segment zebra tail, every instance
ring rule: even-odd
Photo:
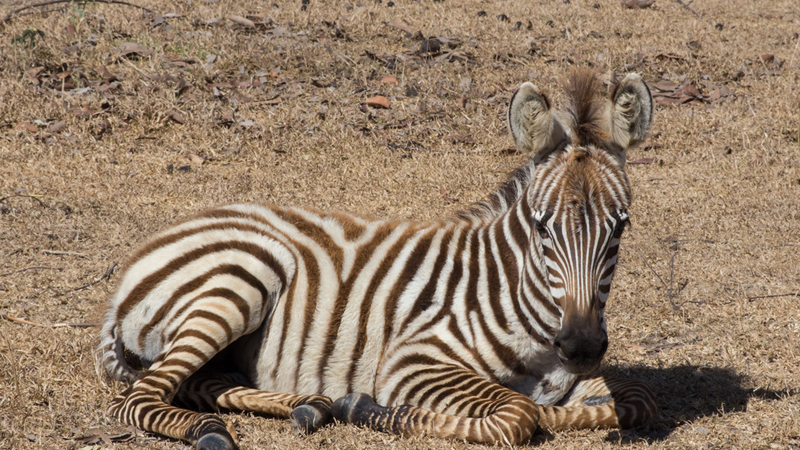
[[[115,319],[110,311],[105,319],[101,333],[101,341],[99,347],[101,354],[102,365],[106,373],[110,378],[122,381],[132,382],[140,378],[140,373],[129,365],[126,361],[124,355],[124,346],[118,333],[117,325]]]

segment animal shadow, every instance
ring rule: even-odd
[[[747,377],[730,369],[692,365],[683,365],[667,368],[655,368],[631,366],[618,367],[610,366],[603,368],[602,375],[609,377],[631,378],[648,383],[656,394],[660,411],[652,423],[632,430],[612,430],[605,440],[612,442],[653,442],[666,439],[676,428],[683,424],[703,417],[712,416],[734,411],[746,411],[748,400],[753,397],[768,399],[778,399],[791,393],[787,391],[753,390]]]

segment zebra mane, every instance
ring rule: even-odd
[[[582,69],[573,71],[570,75],[565,89],[567,93],[566,110],[566,116],[572,122],[570,125],[573,131],[573,146],[581,146],[591,144],[601,147],[605,147],[610,138],[608,127],[608,114],[610,103],[595,70]]]
[[[495,218],[507,211],[517,201],[531,181],[535,167],[533,159],[531,158],[513,172],[508,179],[485,200],[477,202],[466,209],[458,212],[454,217],[470,220],[474,219],[483,220]]]

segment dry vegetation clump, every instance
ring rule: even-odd
[[[520,1],[341,0],[300,2],[130,0],[154,13],[121,4],[71,2],[29,9],[0,26],[0,322],[0,449],[81,448],[91,443],[107,448],[187,448],[181,443],[153,438],[105,418],[105,407],[122,386],[105,380],[96,367],[97,328],[53,325],[96,323],[116,281],[116,269],[137,242],[178,218],[219,203],[259,201],[347,210],[381,217],[430,218],[449,214],[487,195],[525,157],[514,152],[504,124],[505,105],[518,82],[531,81],[557,96],[559,82],[571,66],[595,66],[609,81],[629,71],[639,71],[657,96],[653,136],[628,158],[635,200],[608,311],[610,348],[603,371],[643,379],[656,389],[662,410],[651,426],[629,431],[582,431],[537,435],[534,443],[541,448],[800,448],[800,16],[796,0],[711,0],[691,3],[665,0],[631,10],[616,0]],[[243,448],[465,448],[473,446],[430,438],[405,439],[338,425],[304,438],[293,437],[286,421],[232,414]],[[0,0],[2,16],[26,4],[20,1]]]

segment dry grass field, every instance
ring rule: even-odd
[[[106,417],[106,405],[124,386],[105,380],[96,365],[97,324],[129,252],[138,242],[179,218],[216,204],[243,201],[332,208],[383,217],[426,219],[451,214],[490,193],[526,157],[515,152],[504,122],[507,102],[518,83],[531,80],[558,101],[563,77],[574,66],[594,66],[607,81],[631,71],[640,72],[657,96],[653,133],[643,147],[630,153],[627,169],[635,196],[608,311],[610,346],[602,371],[637,378],[654,386],[661,409],[654,423],[638,429],[537,433],[531,445],[544,449],[603,448],[691,448],[800,449],[800,10],[796,0],[705,0],[684,6],[676,0],[658,0],[646,9],[626,9],[616,0],[312,0],[304,7],[301,1],[209,0],[129,0],[152,11],[122,4],[64,2],[20,11],[0,26],[0,331],[0,449],[186,449],[187,445],[132,430]],[[422,437],[406,439],[338,424],[307,437],[293,437],[288,422],[231,413],[243,449],[374,449],[481,448],[468,444]],[[1,16],[31,3],[0,0]],[[365,103],[377,94],[388,99],[388,110]]]

